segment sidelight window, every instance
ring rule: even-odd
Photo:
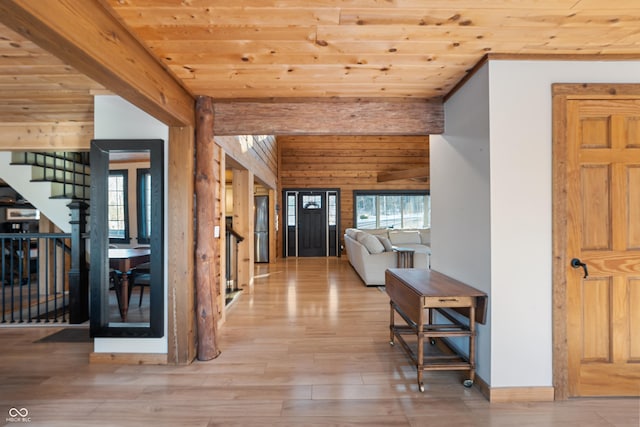
[[[287,225],[291,227],[296,226],[296,195],[287,193]]]
[[[328,193],[328,226],[337,226],[337,193]]]

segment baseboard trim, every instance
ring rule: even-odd
[[[153,354],[145,353],[147,354],[135,353],[98,353],[94,352],[89,354],[89,362],[92,364],[109,364],[138,365],[167,365],[167,354]]]
[[[480,377],[476,374],[474,382],[474,386],[478,388],[481,393],[486,399],[490,401],[490,386]]]
[[[554,387],[490,387],[480,376],[475,376],[474,386],[477,387],[483,396],[492,403],[534,402],[549,402],[554,401]]]
[[[554,387],[497,387],[490,389],[490,395],[489,402],[494,403],[532,402],[550,402],[554,401]]]

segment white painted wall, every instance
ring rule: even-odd
[[[165,194],[164,218],[168,218],[167,205],[168,196],[167,191],[168,149],[168,127],[118,96],[95,96],[95,123],[94,138],[99,139],[161,139],[165,141],[164,152],[164,182]],[[167,353],[168,349],[167,332],[167,308],[168,304],[167,297],[168,290],[167,281],[167,262],[164,267],[165,284],[164,319],[164,336],[160,338],[94,338],[94,353]],[[167,260],[167,246],[165,241],[164,254],[164,259]],[[168,231],[167,222],[165,220],[164,231],[166,237]]]
[[[552,123],[551,84],[559,83],[640,83],[640,61],[620,62],[570,61],[490,61],[491,126],[492,264],[492,292],[494,296],[493,328],[492,337],[494,341],[492,386],[552,385]],[[520,299],[526,304],[513,304]]]
[[[445,134],[430,137],[431,222],[432,268],[482,290],[490,295],[489,301],[491,306],[491,269],[489,154],[489,109],[488,66],[478,71],[468,83],[445,104]],[[490,380],[491,358],[491,318],[488,314],[487,325],[479,325],[477,343],[477,374],[486,381]],[[463,343],[459,341],[455,343],[462,347]]]
[[[474,278],[490,279],[490,377],[486,377],[484,340],[480,337],[478,374],[493,387],[552,386],[552,118],[551,87],[552,83],[640,83],[640,61],[528,61],[492,60],[465,87],[448,101],[445,108],[446,134],[432,137],[431,159],[432,181],[432,227],[433,267],[487,291]],[[484,209],[489,202],[490,222],[477,221],[484,230],[475,234],[490,233],[489,261],[491,273],[483,275],[480,266],[461,262],[481,246],[470,238],[462,239],[458,226],[466,229],[470,215],[459,207],[466,197],[473,197],[471,189],[466,193],[460,190],[460,180],[464,178],[473,189],[479,186],[471,172],[475,163],[490,165],[489,193],[479,206]],[[479,150],[473,155],[471,140],[476,139],[482,147],[486,139],[486,127],[478,129],[478,137],[473,137],[473,122],[467,117],[486,104],[475,85],[482,85],[488,88],[489,112],[489,159],[486,163],[486,153]],[[446,165],[456,150],[474,158],[463,161],[461,153],[453,166]],[[478,201],[472,198],[465,210],[474,211],[478,210]],[[465,135],[466,149],[461,151],[460,134]],[[462,260],[455,260],[455,246],[463,255]],[[456,198],[440,205],[440,199]]]

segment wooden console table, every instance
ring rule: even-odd
[[[388,269],[385,274],[386,291],[390,298],[390,344],[394,345],[396,338],[416,366],[419,390],[424,392],[423,373],[428,370],[469,370],[469,377],[462,383],[467,387],[471,387],[475,378],[475,346],[476,322],[485,323],[487,303],[487,294],[434,270],[420,269]],[[469,341],[469,357],[458,352],[447,343],[446,337],[466,337]],[[424,343],[426,338],[431,345],[435,345],[438,338],[448,352],[437,355],[425,355]],[[415,352],[406,341],[403,336],[408,334],[417,337]],[[434,323],[436,312],[451,323]],[[399,314],[407,325],[395,325],[395,313]],[[469,324],[462,323],[454,311],[467,318]]]

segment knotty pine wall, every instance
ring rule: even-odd
[[[353,226],[353,190],[429,190],[429,181],[407,179],[378,183],[377,177],[379,173],[429,167],[429,140],[427,136],[277,136],[278,154],[278,171],[279,179],[278,198],[282,199],[282,190],[290,188],[340,188],[340,215],[341,241],[345,229]],[[280,203],[277,249],[278,257],[282,256],[283,207]]]
[[[251,139],[250,144],[251,151],[256,159],[256,161],[260,161],[264,163],[267,169],[276,172],[277,170],[277,147],[276,149],[277,142],[276,137],[272,135],[254,135],[246,137]]]

